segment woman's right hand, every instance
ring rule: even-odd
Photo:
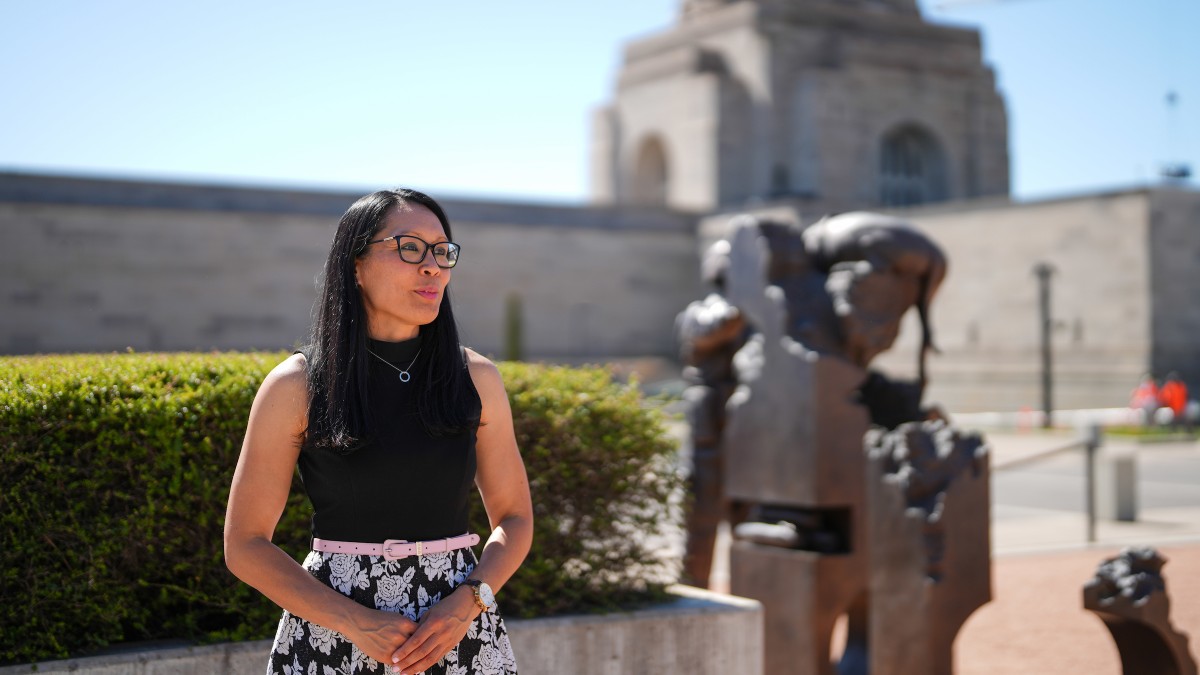
[[[392,655],[418,629],[418,624],[399,613],[364,608],[365,611],[354,618],[354,627],[346,632],[346,637],[368,656],[384,664],[386,671],[392,672]]]

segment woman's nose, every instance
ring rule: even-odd
[[[423,274],[430,276],[435,276],[440,274],[440,268],[436,263],[432,250],[430,250],[419,264],[420,270]]]

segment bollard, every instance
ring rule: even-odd
[[[1100,452],[1096,468],[1097,510],[1098,517],[1110,520],[1133,522],[1137,520],[1137,484],[1136,457],[1130,453]]]

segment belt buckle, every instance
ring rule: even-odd
[[[398,560],[408,556],[406,555],[396,555],[390,552],[393,545],[402,545],[410,543],[406,540],[398,540],[390,539],[383,542],[383,556],[385,560]],[[418,551],[420,551],[420,547],[418,543]]]

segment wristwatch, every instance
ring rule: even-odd
[[[475,579],[467,579],[464,583],[472,587],[474,592],[474,598],[477,605],[485,612],[494,611],[497,606],[497,602],[490,586],[485,582]]]

